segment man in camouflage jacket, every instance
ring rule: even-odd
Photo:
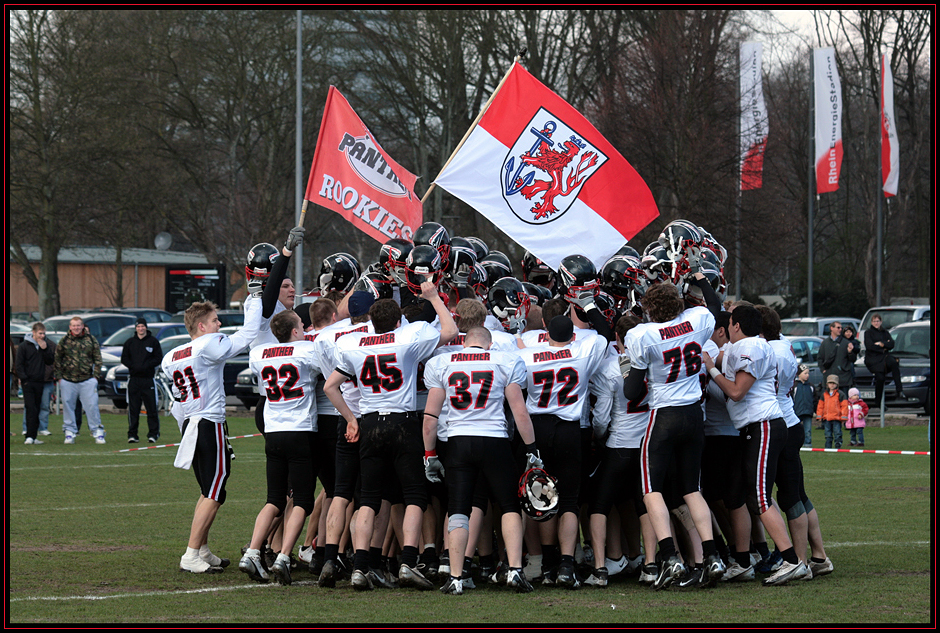
[[[60,386],[64,417],[63,426],[66,444],[74,444],[78,433],[75,415],[76,401],[80,400],[83,408],[87,412],[89,429],[98,444],[105,444],[105,430],[101,422],[97,391],[98,384],[97,379],[102,367],[102,359],[98,342],[87,330],[81,317],[75,316],[70,321],[68,334],[59,341],[55,354],[54,375]]]

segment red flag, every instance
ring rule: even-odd
[[[579,112],[516,63],[477,126],[435,182],[480,212],[518,243],[556,270],[561,259],[572,254],[584,254],[599,267],[623,245],[660,214],[647,184],[619,152]]]
[[[769,131],[768,119],[762,91],[762,71],[761,67],[762,43],[746,42],[740,46],[740,93],[741,107],[740,140],[741,148],[740,171],[741,177],[740,190],[760,189],[762,185],[763,160]]]
[[[842,102],[841,86],[836,63],[834,47],[814,49],[815,121],[815,165],[817,190],[818,194],[837,191],[843,153],[841,130]]]
[[[894,116],[893,89],[893,77],[891,69],[890,55],[882,55],[881,88],[881,120],[882,140],[881,151],[883,190],[886,197],[897,196],[899,175],[899,148],[898,139]]]
[[[411,239],[413,232],[422,222],[422,205],[420,199],[413,193],[416,177],[391,159],[338,90],[331,85],[324,111],[306,192],[305,199],[337,212],[358,228],[381,243],[393,238]]]

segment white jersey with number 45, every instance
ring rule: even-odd
[[[521,349],[520,354],[527,368],[527,409],[530,415],[553,414],[564,420],[581,420],[583,407],[588,391],[591,377],[606,355],[607,341],[604,337],[594,336],[572,342],[562,347],[545,346]]]
[[[336,340],[335,359],[337,363],[336,369],[349,377],[357,380],[361,396],[360,409],[363,415],[375,412],[414,412],[417,406],[417,374],[418,364],[430,357],[440,341],[440,332],[427,322],[414,322],[384,334],[356,333],[347,334]]]
[[[317,431],[316,382],[321,373],[313,341],[301,340],[287,343],[264,344],[251,350],[249,357],[249,366],[258,379],[259,387],[266,396],[264,415],[266,433],[285,431]]]
[[[647,369],[647,380],[651,393],[650,405],[652,409],[689,405],[700,401],[703,394],[699,373],[702,366],[701,352],[714,331],[715,319],[707,308],[698,306],[684,311],[673,320],[661,323],[646,323],[638,325],[629,331],[624,342],[632,361],[632,368]]]

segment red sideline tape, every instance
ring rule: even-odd
[[[167,445],[147,446],[138,447],[136,448],[124,449],[114,452],[126,452],[148,450],[152,449],[170,447],[175,447],[180,445],[178,444],[165,444]],[[241,436],[228,436],[228,440],[254,437],[261,436],[259,432],[258,434],[245,435]]]
[[[930,451],[903,451],[881,450],[857,449],[834,449],[802,447],[800,451],[816,452],[839,453],[857,453],[880,454],[905,455],[923,455],[930,456]]]

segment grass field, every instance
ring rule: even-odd
[[[483,586],[460,597],[410,590],[357,593],[344,581],[334,589],[320,589],[306,571],[295,571],[293,586],[258,585],[236,570],[237,560],[265,496],[263,440],[259,436],[232,440],[236,455],[226,501],[212,529],[212,550],[234,562],[222,575],[199,576],[177,572],[198,492],[193,473],[172,468],[175,447],[125,452],[126,417],[104,415],[109,444],[97,446],[85,431],[72,446],[62,445],[61,416],[51,416],[49,428],[55,432],[42,446],[23,446],[21,436],[11,437],[8,458],[8,625],[118,623],[151,625],[302,624],[369,624],[410,623],[414,626],[520,624],[610,626],[638,623],[860,625],[932,624],[932,456],[803,453],[807,490],[819,512],[828,554],[836,565],[833,575],[776,588],[752,583],[719,586],[710,590],[653,592],[632,579],[613,583],[607,589],[571,591],[538,587],[533,594],[518,595],[501,588]],[[866,449],[929,450],[925,425],[866,429]],[[231,436],[256,433],[252,418],[229,418]],[[161,441],[172,443],[180,438],[173,420],[165,419]],[[21,414],[16,413],[12,427],[19,434]]]

